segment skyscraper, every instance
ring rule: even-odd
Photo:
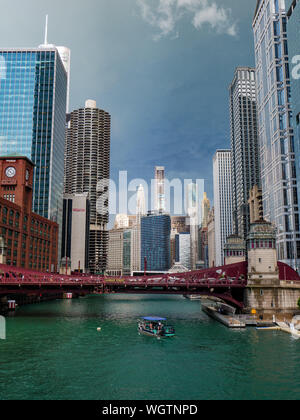
[[[220,266],[224,264],[224,246],[228,237],[232,234],[232,202],[231,157],[231,150],[217,150],[213,160],[214,197],[215,233],[216,266]]]
[[[210,201],[207,196],[207,194],[208,193],[204,192],[204,197],[202,203],[202,222],[201,224],[203,228],[206,228],[207,226],[208,218],[210,210]]]
[[[69,48],[62,46],[58,46],[56,47],[59,53],[65,69],[67,74],[67,96],[66,109],[67,113],[69,112],[70,96],[70,87],[71,67],[71,51]]]
[[[56,48],[58,51],[66,72],[67,74],[67,93],[66,110],[67,114],[69,112],[70,92],[70,83],[71,61],[71,50],[68,48],[64,46],[57,46],[48,43],[48,15],[46,17],[45,34],[44,43],[38,47],[42,49],[52,48]]]
[[[208,252],[208,264],[209,268],[215,266],[216,257],[215,238],[215,222],[214,211],[214,207],[213,207],[209,214],[208,219],[207,232]]]
[[[171,229],[171,220],[170,215],[154,213],[149,213],[148,215],[141,218],[141,267],[144,267],[144,259],[146,256],[147,262],[147,271],[168,271],[171,266],[170,239]]]
[[[295,135],[295,147],[297,152],[296,157],[297,161],[297,173],[298,195],[298,203],[300,198],[300,193],[299,189],[300,183],[300,47],[299,49],[300,41],[300,33],[299,29],[300,15],[300,4],[299,0],[293,0],[287,14],[288,16],[288,43],[290,67],[291,81],[292,108],[293,114],[293,124]]]
[[[265,218],[277,227],[277,245],[278,259],[298,269],[300,258],[300,241],[298,196],[296,162],[296,152],[294,134],[292,122],[289,61],[288,54],[287,27],[287,19],[284,0],[258,0],[253,21],[257,78],[257,104],[259,135],[262,187],[264,214]]]
[[[141,218],[146,215],[146,204],[145,193],[143,185],[139,185],[137,192],[136,211],[136,222],[134,226],[131,231],[131,271],[140,271],[142,266],[141,265]]]
[[[0,49],[0,56],[0,156],[17,154],[26,156],[35,164],[33,192],[33,211],[38,214],[61,224],[64,164],[64,141],[67,89],[67,75],[59,54],[55,47],[31,49]]]
[[[235,72],[234,78],[229,88],[230,102],[231,147],[232,153],[232,176],[233,198],[233,226],[235,233],[246,240],[250,227],[249,208],[248,202],[250,190],[256,185],[260,185],[259,147],[258,143],[256,95],[255,69],[246,67],[238,67]]]
[[[126,230],[123,228],[121,229],[113,229],[109,231],[108,252],[106,272],[107,275],[116,276],[123,276],[124,256],[124,234]]]
[[[187,210],[188,218],[190,226],[191,252],[191,266],[192,270],[196,269],[199,253],[199,245],[198,241],[199,237],[198,235],[199,229],[199,191],[197,183],[192,183],[187,186],[187,206],[186,204]]]
[[[96,273],[104,272],[106,268],[107,253],[108,247],[108,234],[107,230],[108,216],[108,183],[110,172],[110,133],[111,119],[109,113],[103,110],[97,108],[95,101],[88,100],[84,108],[75,110],[70,114],[66,136],[65,165],[65,183],[64,181],[65,194],[77,194],[88,193],[90,202],[90,233],[89,256],[89,265],[91,272]]]
[[[89,231],[90,227],[89,214],[89,204],[88,193],[81,194],[65,195],[63,203],[62,243],[61,248],[61,258],[62,262],[61,266],[63,272],[69,267],[72,273],[76,271],[86,273],[89,271]]]
[[[185,267],[189,270],[191,269],[191,252],[190,247],[191,245],[190,234],[186,232],[187,233],[179,233],[175,235],[175,263],[179,263]]]
[[[162,212],[166,211],[165,210],[165,168],[160,166],[156,166],[158,167],[155,167],[155,195],[154,199],[155,211]]]

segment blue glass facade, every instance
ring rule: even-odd
[[[47,49],[17,50],[0,50],[0,156],[21,155],[30,158],[35,164],[33,207],[34,212],[59,223],[61,221],[64,168],[65,126],[67,91],[67,75],[58,52],[54,47]]]
[[[171,229],[171,219],[169,215],[150,215],[141,218],[141,267],[144,267],[144,258],[147,257],[147,271],[169,271],[171,264],[170,239]]]
[[[290,8],[288,12],[288,43],[290,63],[291,85],[291,91],[293,118],[293,124],[295,135],[295,147],[297,152],[296,156],[298,160],[297,163],[298,196],[299,203],[300,195],[299,187],[300,185],[300,113],[300,4],[299,0],[293,0]]]

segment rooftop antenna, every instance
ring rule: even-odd
[[[46,15],[46,21],[45,32],[45,36],[44,45],[48,45],[48,15]]]
[[[56,47],[52,44],[49,44],[48,41],[48,15],[46,15],[45,33],[45,35],[44,44],[40,45],[39,48],[54,48]]]

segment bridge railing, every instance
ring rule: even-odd
[[[21,277],[17,277],[10,275],[0,276],[0,284],[33,284],[31,285],[38,284],[49,285],[62,284],[98,285],[113,286],[115,285],[131,287],[137,286],[166,287],[180,287],[187,286],[191,288],[199,286],[206,287],[229,287],[242,286],[246,285],[246,281],[241,279],[219,279],[197,280],[182,280],[178,281],[162,279],[164,280],[149,280],[145,279],[129,280],[125,280],[125,281],[117,279],[113,281],[109,280],[93,278],[93,279],[72,278],[54,277],[37,277],[33,278],[28,276]]]
[[[40,273],[30,270],[22,269],[9,266],[0,265],[0,284],[17,284],[21,286],[23,284],[33,285],[37,284],[50,285],[90,285],[102,285],[106,287],[112,286],[121,287],[149,287],[169,287],[180,288],[187,287],[192,289],[194,287],[205,287],[209,288],[220,287],[244,287],[247,283],[246,276],[244,272],[244,265],[240,265],[228,266],[227,274],[222,270],[211,270],[173,274],[167,274],[159,276],[147,277],[111,277],[87,275],[81,276],[70,276],[58,274],[46,273]]]

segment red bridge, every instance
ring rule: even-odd
[[[0,265],[0,298],[4,296],[17,299],[21,296],[55,296],[70,292],[75,296],[85,295],[94,293],[101,294],[119,293],[128,294],[159,294],[198,295],[219,298],[239,308],[243,308],[243,292],[247,284],[247,261],[236,264],[205,270],[183,273],[149,276],[116,278],[101,276],[90,276],[74,275],[70,276],[37,272],[4,265]],[[286,264],[278,263],[280,278],[282,280],[300,281],[299,275]]]

